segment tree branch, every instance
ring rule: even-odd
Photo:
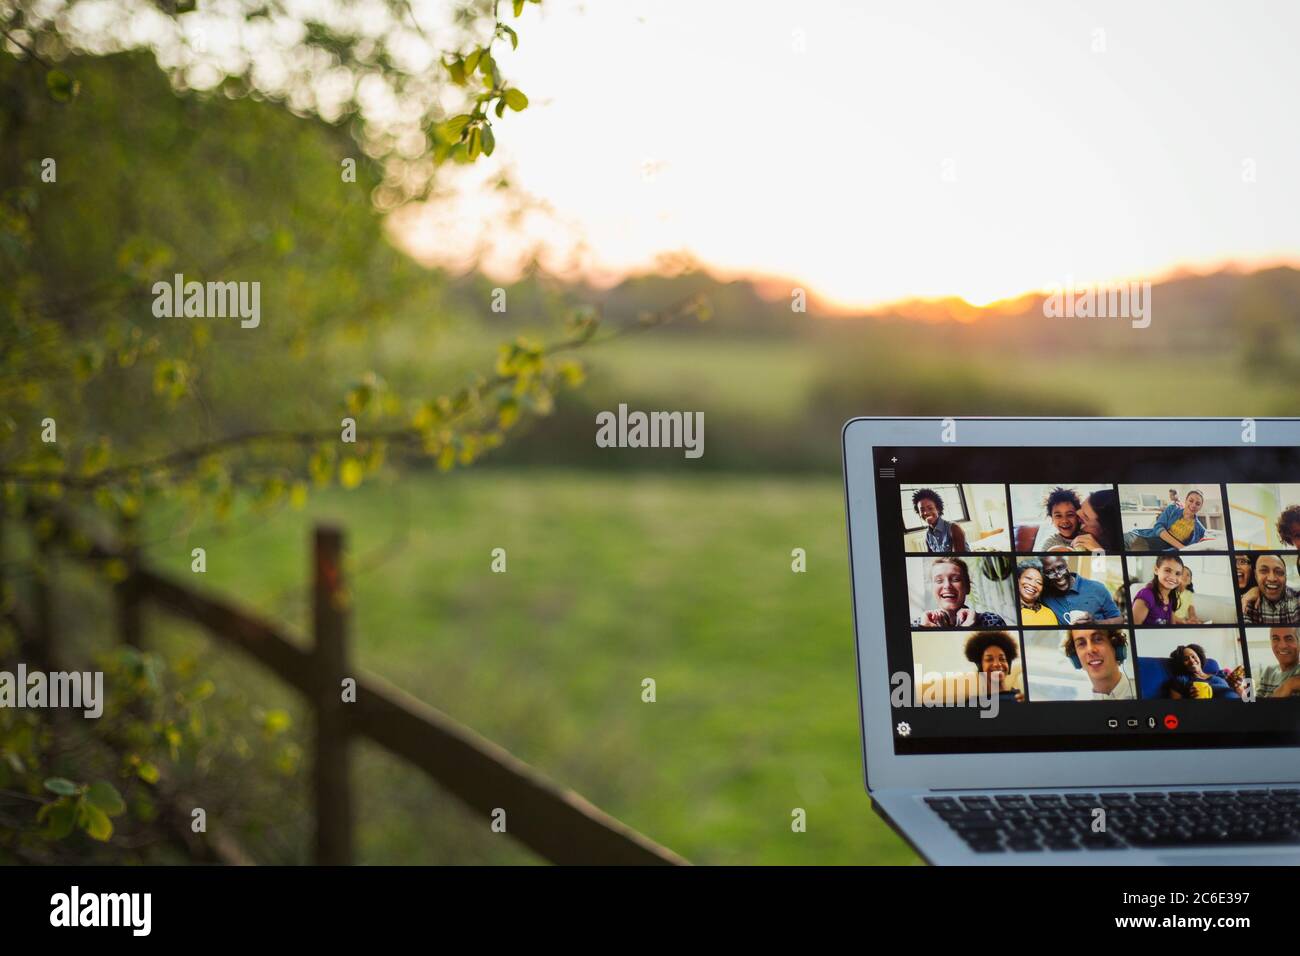
[[[267,429],[226,436],[193,445],[152,459],[111,467],[90,475],[78,476],[56,471],[0,470],[0,480],[29,485],[49,484],[72,490],[92,490],[148,472],[166,472],[179,470],[209,457],[256,445],[302,446],[337,440],[340,434],[339,428],[309,430]],[[663,312],[642,314],[635,325],[626,325],[600,337],[593,334],[563,340],[542,349],[542,354],[549,355],[600,344],[638,334],[685,316],[703,314],[703,300],[696,295]],[[382,430],[366,435],[367,440],[395,442],[424,441],[425,430],[413,425]],[[515,375],[497,375],[478,384],[473,390],[476,398],[497,387],[515,380]],[[463,418],[471,408],[457,413],[439,424],[446,425]]]

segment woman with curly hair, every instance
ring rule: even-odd
[[[968,549],[964,531],[959,525],[949,522],[943,518],[944,504],[942,497],[931,488],[920,488],[912,494],[912,504],[917,514],[926,525],[926,550],[931,553],[965,553]]]
[[[1168,696],[1172,699],[1241,699],[1220,673],[1209,674],[1204,669],[1207,659],[1204,648],[1197,644],[1178,645],[1170,655],[1170,667],[1174,675],[1166,685]]]
[[[976,672],[987,680],[989,693],[997,692],[1007,699],[1024,700],[1024,692],[1011,684],[1011,668],[1019,653],[1016,642],[1009,633],[1000,631],[981,631],[972,635],[967,641],[965,647],[965,657],[976,666]]]

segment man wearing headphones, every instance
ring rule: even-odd
[[[1091,682],[1094,700],[1127,700],[1136,698],[1133,682],[1121,671],[1120,666],[1127,658],[1127,639],[1124,631],[1084,628],[1069,630],[1062,646],[1062,651],[1071,661],[1076,669],[1083,669]]]

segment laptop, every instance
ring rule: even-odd
[[[856,418],[843,427],[843,448],[865,781],[874,809],[929,863],[988,865],[1300,864],[1300,565],[1300,419],[978,419]]]

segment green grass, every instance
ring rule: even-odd
[[[416,475],[397,484],[323,495],[305,512],[239,520],[228,533],[197,533],[152,544],[149,560],[187,577],[190,547],[205,546],[209,570],[200,583],[302,630],[307,608],[308,536],[312,521],[337,521],[349,531],[357,662],[482,733],[650,836],[699,863],[899,863],[916,858],[873,814],[863,791],[841,491],[836,479],[686,478],[542,471]],[[531,859],[395,759],[363,747],[358,773],[361,859],[366,862],[505,862]],[[808,552],[808,572],[792,574],[790,551],[798,545]],[[490,551],[507,549],[508,572],[490,573]],[[807,833],[791,832],[791,810],[807,810]],[[642,702],[642,679],[657,682],[657,702]]]
[[[1152,368],[1151,357],[1137,352],[1122,356],[1110,356],[1096,365],[1106,371],[1098,384],[1084,386],[1083,394],[1096,403],[1101,415],[1123,417],[1263,416],[1293,414],[1296,388],[1284,380],[1252,376],[1229,356],[1220,359],[1203,355],[1190,355]],[[1031,392],[1054,393],[1070,386],[1063,383],[1061,368],[1049,362],[1026,362],[1017,369],[1017,384]]]
[[[825,346],[812,341],[721,338],[710,335],[675,335],[641,336],[599,344],[577,355],[589,370],[588,397],[599,402],[637,401],[645,407],[703,407],[720,414],[744,414],[758,417],[778,428],[794,422],[805,410],[811,389],[829,354]],[[495,327],[489,322],[465,322],[434,334],[406,327],[395,327],[384,334],[380,352],[388,368],[399,368],[427,385],[429,352],[437,355],[439,374],[433,386],[453,389],[474,373],[492,370],[500,344],[511,341],[521,330]],[[525,335],[539,342],[556,342],[563,336],[562,327],[555,323],[527,329]]]
[[[903,383],[923,374],[934,357],[923,347],[912,348],[893,331],[886,336],[849,341],[814,338],[752,338],[667,334],[631,338],[594,347],[580,356],[590,371],[586,398],[603,406],[625,401],[640,407],[705,408],[710,414],[755,419],[773,431],[804,426],[815,387],[827,376],[850,375],[861,390],[865,409],[870,407],[873,362],[886,353],[889,371]],[[1029,397],[1023,414],[1043,414],[1032,402],[1033,396],[1079,395],[1105,416],[1222,416],[1287,414],[1294,403],[1294,386],[1288,380],[1249,374],[1230,349],[1219,355],[1194,350],[1154,365],[1149,354],[1138,350],[1095,352],[1069,358],[1034,352],[1021,356],[1009,345],[962,346],[962,365],[977,369],[1007,369],[1007,385]],[[443,373],[437,385],[458,385],[466,372],[491,368],[498,345],[516,333],[487,323],[462,323],[436,337],[436,350]],[[414,329],[396,328],[387,334],[385,353],[396,365],[411,364],[417,377],[426,373],[427,344]],[[1071,378],[1066,370],[1072,362],[1097,371],[1097,380]],[[554,340],[559,329],[541,326],[529,332],[535,339]],[[1252,381],[1248,390],[1242,387],[1243,376]]]
[[[745,414],[778,429],[797,422],[808,404],[811,391],[827,357],[826,349],[814,342],[779,340],[738,340],[660,336],[615,343],[592,350],[588,357],[593,390],[627,401],[630,395],[644,407],[701,407],[718,414]]]

